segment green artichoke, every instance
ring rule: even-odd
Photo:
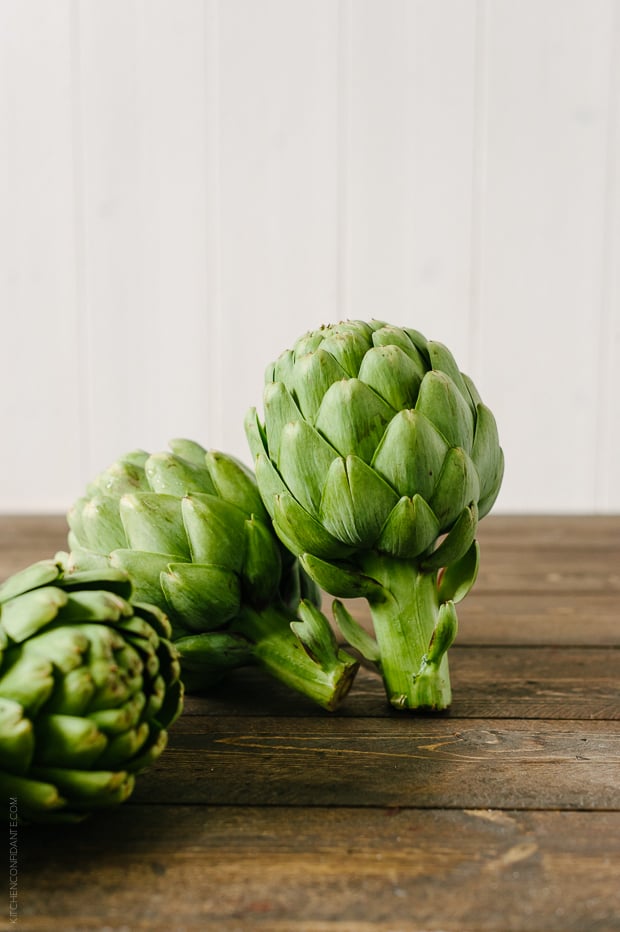
[[[97,573],[67,573],[60,554],[57,559],[38,562],[8,578],[0,587],[0,785],[4,798],[15,798],[20,821],[78,821],[94,810],[123,802],[133,791],[135,777],[162,753],[167,741],[167,729],[181,712],[183,691],[177,652],[169,641],[170,627],[166,617],[156,608],[131,601],[131,585],[126,574],[113,569]]]
[[[397,708],[446,708],[451,700],[447,650],[456,633],[457,621],[454,605],[473,586],[478,568],[477,522],[490,510],[499,491],[503,473],[503,456],[493,415],[445,346],[425,339],[419,332],[373,320],[369,323],[353,320],[307,333],[267,369],[264,396],[264,425],[253,408],[247,415],[246,432],[254,458],[258,485],[276,532],[319,586],[337,597],[366,597],[372,614],[376,641],[357,625],[339,601],[333,607],[344,636],[381,671],[390,702]]]
[[[171,619],[174,642],[180,654],[185,688],[199,691],[214,685],[229,669],[255,662],[279,680],[332,710],[348,692],[359,663],[338,647],[333,630],[317,606],[319,592],[292,555],[279,543],[250,470],[231,456],[204,448],[191,440],[173,440],[170,451],[151,455],[139,450],[119,460],[97,477],[68,513],[72,565],[82,569],[107,563],[128,572],[139,598],[159,606]]]

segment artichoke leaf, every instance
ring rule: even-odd
[[[291,629],[298,638],[311,658],[323,666],[329,666],[331,662],[336,660],[338,652],[338,646],[334,632],[326,618],[317,606],[309,602],[301,601],[298,607],[298,618],[290,623]]]
[[[361,380],[355,378],[333,383],[324,396],[316,418],[315,426],[317,430],[341,456],[356,455],[369,464],[387,426],[395,413],[394,409]],[[316,463],[314,469],[321,468]]]
[[[7,601],[2,605],[0,618],[5,631],[14,642],[21,643],[46,626],[56,618],[60,609],[68,602],[68,595],[61,589],[54,586],[44,586],[24,593]]]
[[[487,492],[485,496],[480,499],[479,504],[479,512],[480,518],[484,517],[492,508],[498,496],[502,482],[504,470],[504,455],[502,450],[500,449],[499,457],[497,465],[497,469],[492,486]]]
[[[110,770],[125,767],[132,769],[129,765],[132,758],[142,751],[151,734],[149,724],[145,721],[134,727],[120,733],[110,740],[97,761],[98,768]]]
[[[325,559],[341,558],[349,555],[353,548],[347,545],[332,534],[323,525],[303,508],[289,492],[285,491],[275,498],[274,527],[278,535],[289,549],[297,555],[305,551]]]
[[[120,514],[127,538],[129,548],[136,551],[164,554],[174,554],[185,559],[190,559],[190,550],[182,518],[181,500],[175,496],[152,492],[124,495],[120,501]]]
[[[479,568],[480,552],[478,543],[475,539],[465,554],[458,560],[447,566],[440,577],[438,595],[440,602],[452,602],[457,603],[465,597],[473,586],[476,580]]]
[[[244,420],[244,428],[252,456],[254,460],[262,453],[267,453],[267,444],[264,429],[259,419],[257,411],[255,407],[250,407],[246,413]]]
[[[464,450],[456,447],[450,450],[446,457],[434,490],[428,502],[439,520],[441,531],[449,530],[464,508],[472,502],[477,502],[479,497],[479,480],[477,470],[471,459]]]
[[[437,618],[429,646],[426,656],[426,663],[431,664],[438,665],[444,655],[453,642],[456,636],[458,628],[458,623],[456,611],[453,602],[450,601],[440,605]]]
[[[108,739],[99,729],[94,721],[84,717],[57,713],[53,714],[40,714],[35,721],[35,734],[36,740],[35,763],[61,767],[90,768],[97,760],[108,744]]]
[[[398,413],[389,424],[372,460],[371,466],[402,496],[412,497],[418,494],[428,501],[435,487],[449,449],[447,442],[428,419],[419,410],[403,410]]]
[[[130,794],[133,787],[134,781],[125,770],[119,771],[79,770],[81,769],[44,766],[34,766],[31,772],[35,779],[45,781],[57,786],[61,793],[65,795],[72,805],[82,803],[88,806],[105,806],[124,801]]]
[[[359,371],[359,379],[371,388],[396,411],[414,407],[425,370],[420,363],[409,356],[397,345],[380,346],[372,347],[366,354]]]
[[[344,543],[354,546],[369,547],[376,540],[387,517],[398,501],[398,495],[373,469],[356,456],[351,455],[333,460],[327,475],[320,505],[319,518],[329,532]]]
[[[145,466],[145,471],[151,488],[154,492],[182,497],[191,493],[202,493],[215,494],[215,489],[204,459],[202,464],[198,465],[173,453],[161,452],[150,455]]]
[[[73,715],[87,714],[93,697],[96,691],[96,686],[88,666],[79,666],[72,669],[56,680],[52,693],[45,706],[47,712],[60,712]]]
[[[189,635],[178,639],[175,644],[183,660],[190,663],[218,667],[223,666],[232,668],[237,666],[239,658],[244,662],[250,662],[252,658],[252,648],[250,643],[240,635],[224,632],[215,631]]]
[[[92,590],[69,592],[67,601],[58,613],[58,620],[64,623],[79,621],[98,621],[110,623],[117,623],[121,618],[132,616],[132,607],[126,600],[107,590],[101,590]]]
[[[195,494],[182,499],[181,506],[183,521],[190,548],[191,558],[194,563],[203,564],[217,564],[228,568],[235,573],[240,572],[243,560],[245,541],[245,513],[234,505],[215,496]]]
[[[323,483],[332,461],[337,457],[336,450],[307,422],[302,420],[285,424],[282,431],[277,468],[288,489],[304,508],[316,517],[319,510]]]
[[[331,353],[320,347],[315,351],[307,353],[297,358],[291,378],[293,387],[294,396],[303,415],[307,419],[314,422],[324,395],[331,385],[335,382],[346,378],[347,374],[340,364]]]
[[[0,605],[32,589],[47,586],[58,579],[61,574],[60,568],[54,560],[47,559],[37,562],[16,573],[7,579],[0,587]]]
[[[166,604],[161,590],[160,577],[170,563],[174,563],[179,559],[175,554],[150,553],[137,550],[121,549],[110,554],[110,561],[113,567],[123,570],[129,575],[134,585],[133,597],[139,601],[157,606],[165,610]]]
[[[268,366],[265,373],[265,382],[281,382],[287,385],[291,379],[295,363],[295,352],[292,350],[285,350],[277,359],[276,361]]]
[[[416,409],[426,416],[445,438],[451,447],[462,447],[468,454],[472,450],[474,434],[474,417],[470,406],[450,377],[441,371],[430,370],[422,381],[416,405]]]
[[[494,416],[488,407],[481,403],[476,408],[476,426],[471,457],[478,471],[480,479],[480,498],[483,499],[493,488],[501,462],[501,453],[497,428]]]
[[[36,714],[52,694],[54,687],[53,665],[46,656],[39,656],[20,647],[11,649],[6,653],[0,685],[0,698],[20,704],[28,716]]]
[[[0,770],[0,791],[5,799],[18,796],[20,809],[20,818],[27,818],[28,812],[36,813],[38,818],[42,812],[62,809],[68,802],[62,797],[54,784],[12,773],[7,773]]]
[[[418,370],[422,375],[426,372],[428,367],[424,355],[417,344],[411,337],[409,331],[389,324],[386,324],[374,331],[372,339],[375,346],[398,346],[412,361]],[[426,342],[422,337],[422,343],[425,348]]]
[[[399,500],[388,516],[376,544],[376,550],[401,559],[413,559],[432,546],[439,533],[439,523],[432,509],[420,495],[416,495],[411,498],[404,496]]]
[[[245,513],[255,515],[262,520],[267,520],[267,513],[257,486],[255,476],[246,465],[232,456],[215,451],[209,451],[206,455],[206,461],[213,485],[218,496],[224,501],[236,506]]]
[[[282,565],[279,548],[271,530],[262,522],[253,516],[244,522],[244,544],[240,571],[243,596],[256,606],[269,604],[276,596],[282,572]]]
[[[69,595],[77,590],[97,591],[105,589],[125,600],[129,600],[133,591],[132,584],[127,573],[119,567],[115,567],[109,562],[91,567],[78,568],[71,565],[70,557],[68,560],[62,559],[64,555],[59,553],[56,558],[66,567],[67,571],[59,584]]]
[[[470,396],[473,407],[474,411],[478,405],[482,403],[480,395],[472,379],[465,373],[461,373],[464,382]]]
[[[433,370],[445,373],[459,390],[464,399],[474,413],[474,407],[471,403],[471,396],[463,377],[451,352],[444,344],[436,341],[428,341],[427,346]]]
[[[324,334],[321,344],[321,348],[332,355],[349,377],[356,377],[364,356],[368,348],[368,336],[364,329],[359,327],[341,326],[336,325],[332,327],[327,335]]]
[[[122,494],[140,491],[148,491],[149,487],[144,467],[149,455],[146,451],[136,450],[111,465],[92,481],[88,484],[87,491],[90,498],[101,495],[114,499],[120,498]]]
[[[100,709],[88,712],[88,718],[107,736],[116,736],[137,725],[144,712],[146,704],[146,697],[141,690],[132,695],[122,704],[116,707]]]
[[[264,502],[268,512],[272,520],[274,520],[276,500],[278,496],[284,493],[290,493],[282,478],[271,461],[265,453],[260,453],[256,459],[255,466],[257,482]]]
[[[228,568],[216,565],[187,564],[181,563],[170,565],[161,575],[161,585],[173,618],[181,620],[184,627],[194,631],[214,630],[230,620],[239,612],[241,596],[239,577]]]
[[[279,382],[269,383],[265,386],[263,398],[264,410],[264,428],[266,440],[266,447],[272,460],[279,465],[281,457],[280,444],[284,428],[288,424],[302,420],[302,414],[284,382]]]
[[[367,660],[380,666],[380,650],[376,641],[353,617],[341,601],[333,600],[333,611],[336,622],[345,640],[352,648],[356,650]]]
[[[424,572],[437,570],[459,560],[466,554],[474,540],[478,522],[478,507],[474,503],[464,508],[450,531],[436,549],[430,554],[424,557],[421,567]]]
[[[25,714],[22,705],[18,702],[0,697],[0,757],[3,762],[3,767],[14,773],[26,774],[33,757],[35,746],[34,730],[31,721]]]
[[[382,597],[384,590],[380,583],[364,574],[356,567],[326,562],[311,554],[306,553],[299,556],[304,569],[308,574],[322,589],[339,598],[371,597]]]
[[[69,526],[72,526],[77,518],[78,522],[76,528],[81,540],[91,549],[97,552],[105,554],[114,549],[127,546],[127,540],[119,512],[118,498],[99,493],[86,500],[77,503],[74,509],[70,510],[68,517]],[[77,509],[79,519],[75,513]]]
[[[132,603],[135,615],[140,618],[144,619],[156,633],[160,637],[169,640],[171,636],[171,626],[168,617],[162,609],[151,603],[143,603],[134,600]]]
[[[195,441],[184,438],[176,438],[169,441],[169,446],[173,453],[187,461],[197,466],[203,466],[205,463],[206,450],[203,446]]]

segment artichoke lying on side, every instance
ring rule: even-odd
[[[186,688],[199,691],[216,683],[228,669],[256,662],[275,677],[328,709],[334,709],[348,692],[359,664],[338,647],[331,627],[318,608],[318,590],[274,534],[252,473],[231,456],[207,450],[191,440],[175,440],[170,443],[171,451],[150,455],[143,451],[132,453],[112,465],[90,484],[84,497],[76,502],[68,516],[72,565],[82,568],[108,562],[129,572],[139,597],[161,607],[171,618],[174,641],[180,654]]]
[[[264,397],[264,425],[252,408],[245,426],[255,461],[257,482],[280,539],[298,556],[310,576],[329,593],[342,597],[366,596],[372,613],[376,642],[358,627],[339,602],[334,607],[344,636],[381,670],[390,702],[398,708],[446,708],[451,696],[446,652],[455,635],[457,623],[454,605],[472,586],[478,569],[477,523],[494,504],[502,480],[503,458],[494,417],[444,345],[426,340],[419,332],[374,321],[368,323],[353,320],[309,332],[267,369]]]
[[[166,747],[167,729],[181,712],[183,691],[177,652],[169,641],[170,625],[158,608],[131,601],[131,585],[125,572],[110,569],[97,573],[66,573],[60,554],[57,560],[40,561],[13,575],[0,586],[0,787],[5,798],[14,798],[21,821],[78,821],[93,810],[122,803],[132,792],[136,775],[154,761]]]

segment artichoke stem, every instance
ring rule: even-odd
[[[447,652],[429,661],[428,654],[439,613],[437,572],[423,573],[414,563],[372,553],[367,556],[363,565],[364,571],[382,585],[384,594],[368,598],[376,638],[380,653],[379,664],[389,702],[396,708],[406,710],[440,710],[448,708],[451,702],[451,691]]]
[[[330,711],[335,710],[349,692],[359,666],[357,660],[336,647],[330,657],[313,658],[289,626],[294,619],[285,608],[270,606],[259,611],[245,607],[234,624],[234,630],[248,639],[253,645],[252,653],[256,663],[275,678]]]

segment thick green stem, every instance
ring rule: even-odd
[[[327,710],[333,711],[347,695],[355,677],[359,664],[355,659],[336,647],[329,657],[314,658],[304,647],[300,640],[291,629],[290,624],[293,619],[285,609],[271,606],[260,611],[244,608],[233,628],[253,643],[252,653],[256,662],[278,680],[314,701]]]
[[[371,554],[364,561],[364,571],[383,586],[383,594],[368,599],[381,658],[380,665],[386,691],[390,703],[398,709],[446,709],[451,703],[451,690],[447,655],[445,651],[435,658],[429,653],[439,615],[439,605],[437,589],[437,573],[422,573],[412,562]]]

